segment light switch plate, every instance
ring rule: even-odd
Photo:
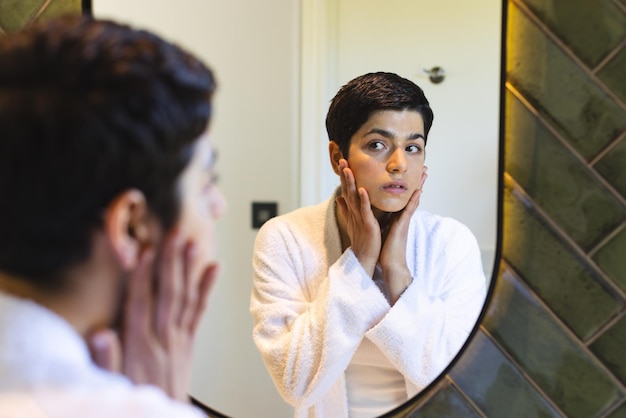
[[[278,204],[275,202],[252,202],[252,228],[257,229],[261,227],[265,222],[273,217],[277,216],[277,208]]]

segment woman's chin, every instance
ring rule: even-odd
[[[379,204],[373,204],[372,209],[375,215],[386,213],[393,213],[398,212],[404,209],[407,203],[408,202],[397,201],[393,202],[382,202]]]

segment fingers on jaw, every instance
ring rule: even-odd
[[[146,333],[151,327],[151,320],[153,305],[153,292],[152,283],[153,273],[154,249],[148,248],[140,257],[140,261],[138,267],[131,275],[129,279],[126,303],[124,309],[125,327],[130,328],[136,332]]]
[[[179,309],[176,320],[176,325],[183,329],[188,329],[193,320],[199,299],[201,296],[199,293],[203,278],[203,273],[199,273],[198,277],[194,277],[197,270],[198,256],[198,250],[196,244],[192,241],[188,241],[183,250],[184,263],[183,270],[181,299],[177,309]]]
[[[161,262],[159,267],[158,282],[158,289],[156,297],[157,306],[156,311],[156,331],[159,339],[165,343],[169,340],[169,336],[179,317],[180,306],[184,297],[184,282],[185,268],[184,253],[186,242],[178,232],[174,232],[168,238],[164,246]]]
[[[208,298],[216,280],[219,270],[219,266],[216,264],[212,264],[206,267],[201,278],[200,279],[197,293],[198,295],[197,303],[195,303],[195,308],[192,312],[188,328],[189,334],[194,334],[201,319],[206,309],[208,302]]]

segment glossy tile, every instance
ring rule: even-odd
[[[624,138],[600,160],[595,164],[595,168],[619,193],[626,198],[626,138]]]
[[[606,416],[606,418],[626,418],[626,403],[624,404],[623,404],[618,408],[614,411]]]
[[[549,216],[583,249],[589,250],[626,218],[626,210],[592,174],[592,170],[573,155],[511,92],[506,93],[506,110],[510,118],[506,125],[505,137],[509,139],[505,148],[505,169]]]
[[[508,24],[511,31],[507,40],[507,80],[535,107],[541,112],[543,116],[588,162],[622,132],[626,129],[626,121],[623,110],[570,58],[535,25],[512,1],[508,10]]]
[[[497,298],[490,305],[484,325],[487,330],[522,368],[527,374],[566,416],[575,418],[598,416],[620,398],[624,396],[620,389],[600,366],[598,362],[579,342],[563,329],[511,272],[506,271],[500,276],[496,286]]]
[[[402,417],[415,418],[455,418],[459,417],[468,418],[479,418],[481,417],[455,388],[450,385],[445,385],[437,391],[433,397],[431,398],[417,410],[407,415],[402,415]]]
[[[618,321],[601,336],[590,345],[590,348],[598,357],[612,372],[622,383],[626,383],[626,357],[625,353],[626,343],[626,316]]]
[[[534,213],[512,189],[506,187],[504,195],[503,257],[554,312],[583,340],[587,339],[624,307],[624,302],[607,289],[585,261],[577,256],[568,245],[557,238],[545,224],[538,220]]]
[[[603,246],[598,252],[594,254],[593,259],[608,276],[626,293],[626,228],[625,228]]]
[[[614,57],[598,72],[598,76],[602,82],[614,92],[623,103],[626,103],[626,48],[622,48],[620,52]],[[626,118],[626,113],[623,117]]]
[[[524,0],[524,2],[551,31],[584,62],[590,67],[594,67],[626,37],[626,17],[611,0]]]
[[[44,11],[41,15],[40,19],[47,19],[51,18],[68,13],[76,13],[80,14],[82,10],[82,0],[53,0],[49,5]]]
[[[42,5],[44,4],[45,0],[4,0],[0,2],[0,27],[7,33],[14,32],[20,29],[30,22]]]
[[[450,374],[455,383],[487,417],[503,417],[507,416],[530,417],[559,417],[560,415],[538,391],[527,381],[523,375],[503,354],[483,332],[479,332],[468,347],[466,353]]]

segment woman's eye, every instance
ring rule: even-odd
[[[406,147],[406,151],[410,152],[411,153],[418,153],[421,151],[421,147],[417,145],[413,144]]]
[[[384,143],[383,143],[379,141],[374,141],[370,143],[369,144],[369,148],[375,150],[380,150],[384,149],[385,146]]]
[[[218,176],[217,174],[212,172],[208,172],[206,177],[203,182],[204,185],[204,189],[207,190],[211,189],[218,181]]]

